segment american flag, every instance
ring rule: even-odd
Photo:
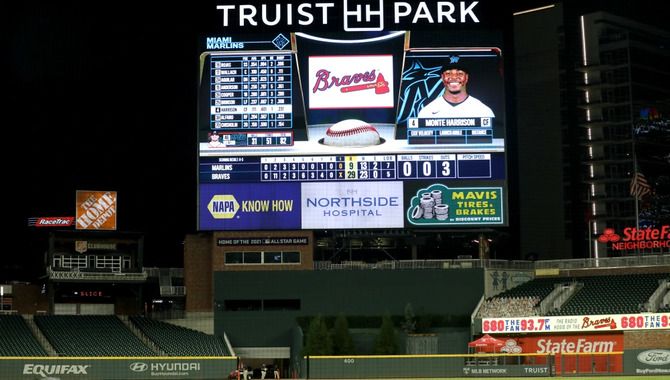
[[[651,187],[648,182],[645,176],[641,172],[636,172],[631,181],[630,188],[630,194],[634,197],[638,199],[642,199],[647,194],[651,193]]]

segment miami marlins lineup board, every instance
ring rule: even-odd
[[[203,37],[200,59],[198,105],[198,221],[200,230],[273,230],[379,228],[440,228],[506,225],[505,111],[501,48],[494,46],[453,47],[415,42],[410,31],[381,32],[353,36],[346,34],[322,36],[308,33],[277,33],[239,37],[226,35]],[[489,107],[489,113],[461,112],[455,115],[419,116],[420,109],[442,96],[445,86],[441,78],[442,69],[455,64],[467,71],[467,93]]]

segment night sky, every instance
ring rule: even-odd
[[[196,101],[198,58],[198,37],[217,17],[213,2],[196,7],[189,2],[167,8],[166,3],[138,2],[134,4],[83,2],[13,2],[2,10],[6,34],[2,32],[8,53],[2,55],[9,85],[5,89],[4,146],[5,219],[6,231],[4,257],[0,265],[0,281],[29,278],[43,272],[46,229],[27,228],[26,221],[29,216],[74,216],[75,190],[113,190],[118,192],[118,230],[146,232],[145,261],[146,266],[182,266],[183,235],[196,230]],[[618,7],[620,13],[640,11],[640,2],[633,6],[627,1],[589,3],[591,8]],[[547,2],[525,1],[507,6],[516,9]],[[648,17],[659,18],[658,12],[648,12]]]

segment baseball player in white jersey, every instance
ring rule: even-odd
[[[418,118],[456,118],[479,117],[493,117],[495,116],[492,110],[479,100],[468,94],[467,89],[467,84],[469,78],[467,68],[458,64],[448,64],[442,67],[441,79],[445,89],[442,95],[425,106],[418,113]]]

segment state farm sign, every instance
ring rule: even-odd
[[[571,353],[603,353],[614,352],[623,350],[623,334],[609,334],[599,335],[561,335],[522,337],[510,339],[505,339],[506,343],[500,352],[514,352],[531,353],[548,354]],[[518,346],[520,350],[510,349]]]
[[[647,249],[666,248],[670,247],[670,225],[664,225],[659,228],[645,228],[627,227],[623,229],[623,237],[612,228],[606,228],[598,238],[599,243],[610,243],[613,250],[626,250]]]

